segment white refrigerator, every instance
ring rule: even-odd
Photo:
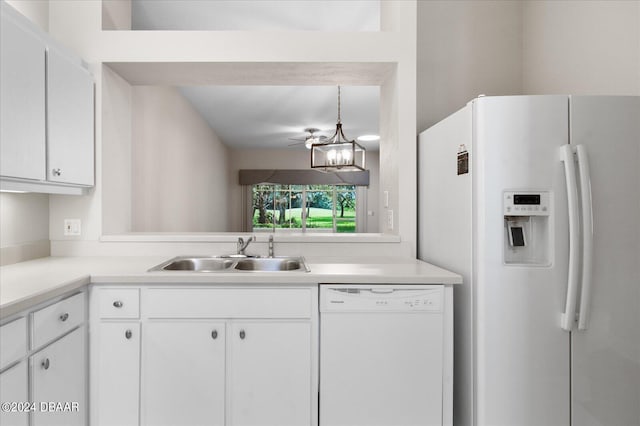
[[[545,96],[481,97],[419,135],[418,252],[419,258],[464,275],[464,284],[454,289],[454,363],[454,426],[640,426],[640,97],[570,96]]]

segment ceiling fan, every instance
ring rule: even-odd
[[[321,131],[316,128],[307,128],[303,130],[309,134],[305,137],[299,138],[288,138],[289,140],[298,141],[300,142],[289,144],[288,146],[300,145],[304,144],[307,149],[311,149],[311,144],[318,143],[327,139],[327,137],[323,135],[316,135],[315,133]]]

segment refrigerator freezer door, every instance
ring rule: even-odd
[[[640,97],[594,97],[571,97],[571,144],[583,145],[589,154],[593,203],[594,247],[590,312],[586,330],[572,331],[572,366],[573,424],[577,426],[623,426],[640,424],[640,158]]]
[[[570,422],[570,334],[560,328],[560,318],[564,308],[568,271],[568,227],[566,190],[562,163],[557,159],[560,146],[568,143],[568,96],[533,96],[529,97],[485,97],[474,101],[474,154],[472,158],[474,218],[474,252],[473,256],[476,346],[476,426],[537,426],[541,425],[568,426]],[[549,237],[550,265],[505,264],[503,260],[505,221],[503,198],[504,191],[537,191],[550,193]]]

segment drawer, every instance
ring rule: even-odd
[[[134,319],[139,317],[139,289],[134,289],[104,288],[99,290],[98,303],[99,314],[100,318],[119,318]]]
[[[37,348],[53,340],[83,323],[85,320],[85,293],[80,293],[35,312],[32,315],[32,348]]]
[[[22,317],[0,327],[0,369],[4,368],[22,357],[26,354],[28,349],[27,344],[27,319]]]
[[[143,295],[142,306],[143,315],[150,318],[311,318],[312,302],[311,289],[275,289],[271,288],[229,289],[177,289],[173,288],[163,289],[148,289]]]

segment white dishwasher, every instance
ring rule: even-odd
[[[444,380],[450,385],[451,376],[443,380],[443,376],[450,367],[452,355],[448,342],[450,337],[443,330],[452,324],[445,324],[445,288],[437,285],[320,285],[320,383],[319,426],[439,426],[449,422],[451,416],[445,413],[443,419],[443,401],[446,407],[450,398],[443,399]]]

